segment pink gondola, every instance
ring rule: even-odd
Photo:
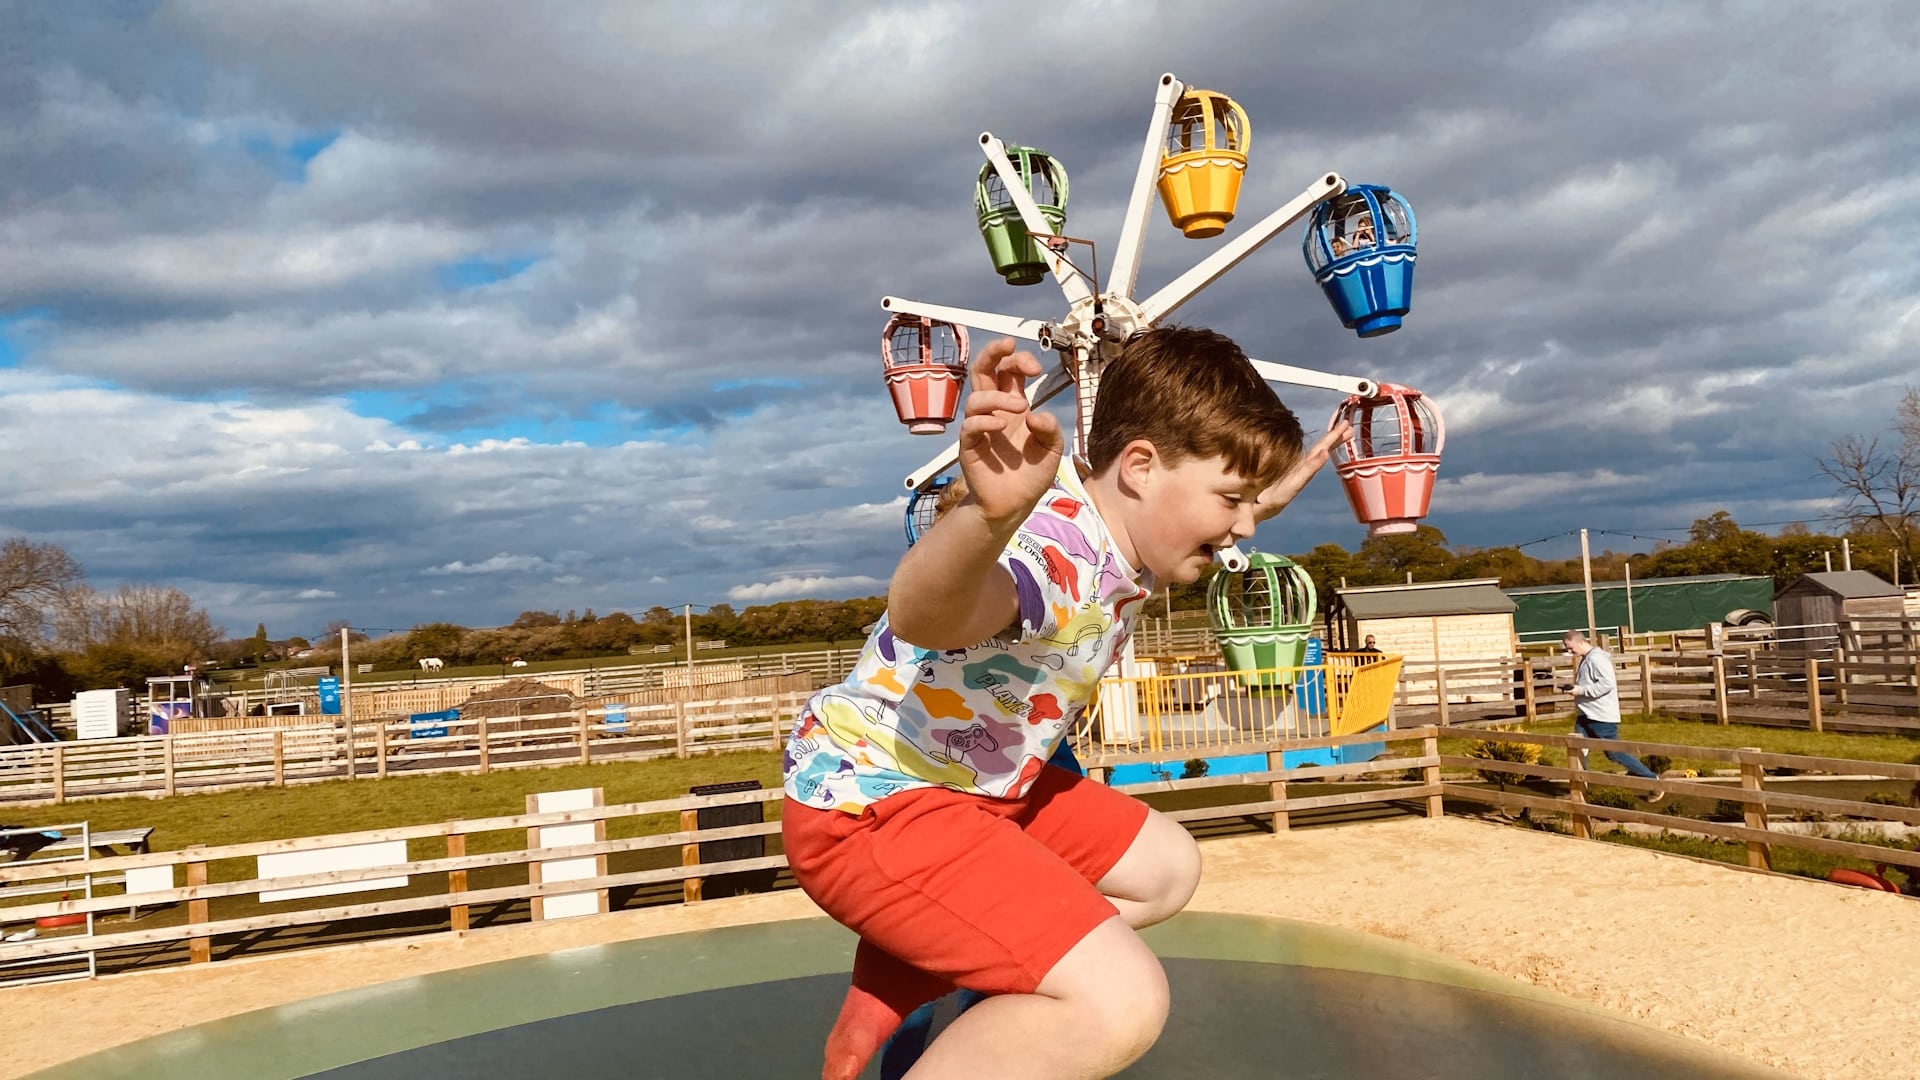
[[[898,417],[913,434],[940,434],[955,417],[966,376],[969,353],[967,330],[959,325],[908,314],[894,314],[883,331],[882,356],[886,380]]]
[[[1427,514],[1444,441],[1444,421],[1437,406],[1417,390],[1382,382],[1374,397],[1349,396],[1329,421],[1333,425],[1344,419],[1352,424],[1353,436],[1333,449],[1333,460],[1358,522],[1367,525],[1371,536],[1414,532],[1419,519]]]

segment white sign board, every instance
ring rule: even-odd
[[[256,876],[261,879],[293,877],[339,870],[369,868],[404,864],[408,861],[405,840],[352,845],[259,856]],[[264,903],[311,897],[406,887],[410,879],[405,875],[261,892],[258,899]]]
[[[593,844],[599,837],[599,823],[590,821],[539,827],[532,830],[533,847],[543,848]],[[541,919],[555,919],[601,913],[599,890],[589,892],[545,895],[539,907]],[[603,856],[588,856],[577,858],[541,861],[537,865],[538,880],[542,883],[589,879],[600,875]],[[539,793],[531,797],[531,812],[542,813],[587,809],[597,805],[596,789],[577,789],[568,791]]]

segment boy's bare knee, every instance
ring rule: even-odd
[[[1109,997],[1090,1019],[1110,1067],[1117,1070],[1139,1059],[1154,1045],[1163,1029],[1169,1012],[1170,996],[1164,971],[1157,962],[1138,978],[1113,988]]]
[[[1112,1073],[1141,1057],[1156,1042],[1168,1015],[1170,996],[1165,972],[1156,956],[1120,918],[1114,918],[1096,928],[1067,954],[1039,985],[1038,993],[1055,998],[1071,1008],[1074,1018],[1071,1028],[1090,1043],[1089,1050]]]
[[[1201,854],[1198,844],[1183,826],[1157,813],[1150,815],[1131,848],[1097,886],[1109,896],[1131,902],[1132,907],[1122,907],[1135,927],[1151,925],[1178,913],[1192,897],[1201,877]]]

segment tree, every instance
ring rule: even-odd
[[[522,611],[509,626],[513,628],[526,629],[560,625],[562,621],[558,613],[542,611]]]
[[[271,654],[271,643],[263,623],[259,623],[253,635],[247,639],[243,646],[245,654],[257,667]]]
[[[1907,566],[1912,567],[1920,550],[1920,387],[1910,386],[1896,408],[1894,433],[1898,439],[1897,445],[1883,449],[1880,436],[1851,435],[1832,444],[1829,456],[1818,459],[1820,471],[1835,483],[1836,493],[1843,501],[1831,516],[1849,532],[1875,531],[1885,538]]]
[[[411,663],[427,657],[452,658],[462,658],[461,645],[467,634],[467,630],[459,625],[443,622],[416,625],[405,637],[404,658]]]
[[[1370,536],[1356,553],[1355,566],[1364,581],[1356,580],[1354,584],[1370,583],[1381,584],[1404,582],[1409,571],[1417,582],[1446,579],[1454,560],[1444,535],[1437,527],[1422,524],[1412,533]]]
[[[130,684],[147,675],[179,672],[185,665],[201,663],[226,633],[180,589],[154,584],[126,583],[107,594],[82,586],[69,590],[68,601],[55,618],[55,642],[73,657],[68,666],[81,681],[93,686]]]
[[[82,568],[61,548],[53,544],[36,544],[16,537],[0,545],[0,674],[12,674],[29,666],[57,611],[63,607],[73,589],[84,587]]]

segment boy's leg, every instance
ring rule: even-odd
[[[1150,1049],[1165,1023],[1169,1001],[1166,977],[1157,958],[1133,930],[1117,916],[1094,928],[1056,963],[1033,993],[992,996],[956,1019],[928,1049],[908,1076],[912,1080],[972,1080],[982,1076],[1005,1080],[1113,1076]]]
[[[799,883],[825,910],[864,938],[855,983],[831,1038],[825,1076],[852,1078],[906,1013],[939,990],[916,989],[903,958],[945,980],[997,995],[967,1013],[937,1041],[910,1077],[982,1076],[976,1061],[1001,1059],[1013,1034],[1048,1028],[1040,1075],[1104,1075],[1150,1045],[1164,1017],[1165,979],[1151,953],[1092,884],[1122,857],[1145,817],[1145,806],[1119,795],[1104,806],[1125,816],[1106,821],[1081,815],[1082,843],[1073,862],[1038,841],[1007,816],[1027,809],[935,789],[891,795],[859,818],[789,805],[784,830]],[[984,1075],[1031,1076],[1032,1055]],[[1042,994],[1041,985],[1070,952],[1076,955]],[[992,1045],[992,1053],[963,1049],[979,1039]],[[963,1053],[939,1050],[956,1037]]]
[[[1097,881],[1095,886],[1113,902],[1131,927],[1138,929],[1156,924],[1183,910],[1197,888],[1201,872],[1201,855],[1197,844],[1185,828],[1159,812],[1150,810],[1134,840],[1117,864]]]
[[[902,1019],[925,1010],[925,1024],[931,1026],[932,1003],[951,989],[951,984],[910,966],[862,939],[856,948],[851,985],[826,1044],[823,1076],[832,1080],[855,1077],[896,1030],[902,1030]],[[924,1042],[928,1031],[922,1030],[919,1037]]]
[[[1163,921],[1183,908],[1197,887],[1202,865],[1198,845],[1183,827],[1134,798],[1093,781],[1051,766],[1043,770],[1029,794],[1028,810],[1016,819],[1028,833],[1093,881],[1131,927],[1140,928]]]

